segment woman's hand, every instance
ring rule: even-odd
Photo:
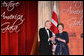
[[[55,38],[58,40],[60,40],[60,38]]]
[[[56,38],[56,39],[65,43],[66,43],[66,41],[60,38]]]

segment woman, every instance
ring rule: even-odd
[[[62,30],[64,29],[64,25],[61,23],[59,23],[57,27],[58,27],[59,33],[56,34],[56,39],[55,39],[57,46],[56,45],[55,55],[69,55],[69,52],[67,44],[69,41],[68,37],[68,33]]]

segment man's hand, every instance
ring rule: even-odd
[[[51,37],[50,40],[53,41],[56,39],[53,37]]]

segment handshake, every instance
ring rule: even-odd
[[[49,37],[49,40],[54,41],[55,39],[55,37],[51,37],[50,39]]]
[[[52,42],[52,44],[56,45],[56,42],[54,41],[55,39],[55,37],[51,37],[50,39]]]

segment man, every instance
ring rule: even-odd
[[[45,23],[45,27],[40,29],[39,32],[40,40],[39,53],[41,55],[51,55],[52,53],[52,42],[54,39],[52,36],[52,32],[49,30],[51,26],[51,24],[50,20],[47,20]]]

